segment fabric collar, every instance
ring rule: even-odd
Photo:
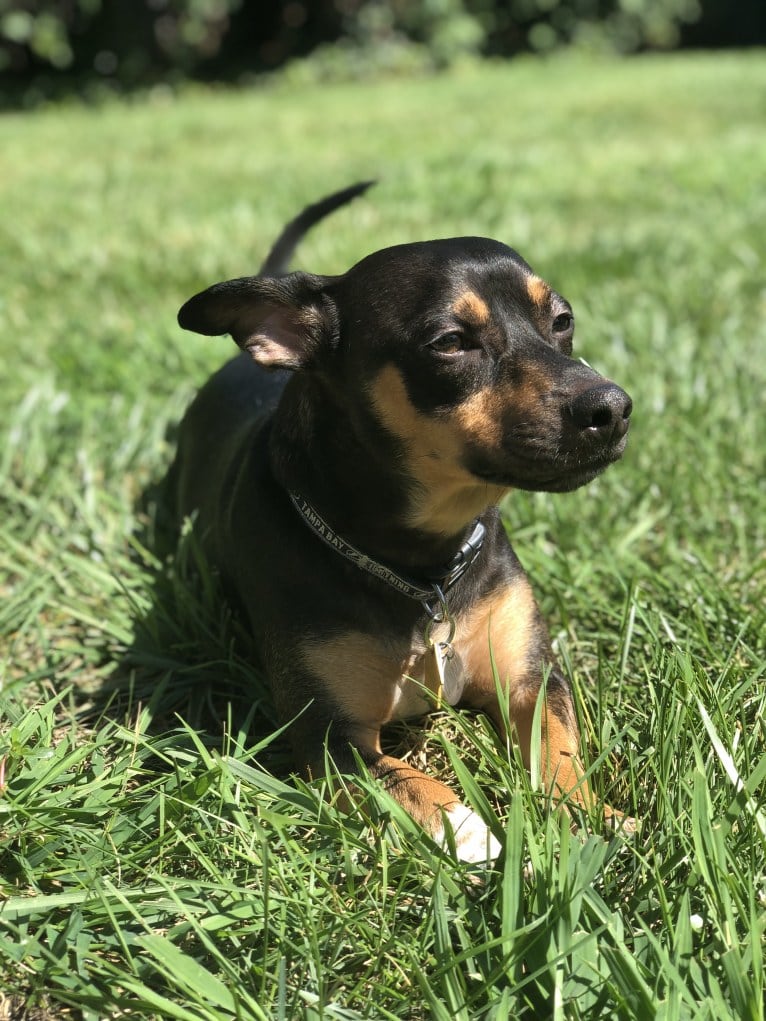
[[[426,571],[422,579],[416,579],[402,574],[368,556],[337,534],[302,495],[290,491],[290,499],[307,525],[324,543],[362,570],[384,582],[401,594],[422,602],[428,607],[435,596],[442,602],[447,591],[474,563],[481,551],[486,533],[484,525],[477,519],[471,534],[448,564]]]

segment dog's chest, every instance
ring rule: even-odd
[[[458,704],[468,679],[459,644],[454,642],[444,666],[441,691],[437,691],[433,673],[428,664],[433,655],[421,634],[415,633],[409,642],[395,641],[356,631],[347,631],[323,640],[314,640],[305,644],[302,651],[304,663],[341,710],[354,720],[379,726],[390,721],[420,717],[433,709],[439,697],[453,705]],[[447,636],[438,626],[431,636],[436,642]]]
[[[300,650],[303,665],[345,718],[376,728],[392,720],[422,716],[438,704],[439,697],[453,706],[479,689],[494,693],[497,679],[512,685],[523,681],[537,648],[536,608],[526,579],[520,575],[513,584],[490,594],[454,620],[454,634],[448,650],[443,650],[442,677],[436,678],[429,643],[419,630],[398,639],[359,630],[337,630],[331,635],[307,639]],[[446,642],[450,628],[439,624],[429,635],[430,642]]]

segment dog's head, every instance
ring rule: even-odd
[[[457,502],[465,521],[509,488],[566,492],[585,484],[623,454],[632,402],[623,390],[571,356],[574,322],[571,305],[539,278],[516,252],[501,243],[481,238],[458,238],[397,246],[373,253],[340,277],[323,277],[302,273],[273,278],[249,277],[218,284],[189,300],[178,313],[181,327],[210,335],[227,333],[262,366],[310,373],[372,446],[382,430],[399,445],[402,468],[412,485],[411,524],[444,532],[453,527]]]

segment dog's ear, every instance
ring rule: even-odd
[[[267,368],[299,369],[308,365],[321,346],[330,341],[335,332],[332,302],[323,294],[324,278],[296,271],[284,277],[247,277],[219,283],[189,299],[178,312],[178,322],[182,328],[209,336],[229,333],[241,349],[249,352],[257,363]]]

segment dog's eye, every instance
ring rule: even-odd
[[[438,337],[427,345],[430,350],[440,355],[451,356],[457,355],[474,347],[470,342],[463,334],[456,332],[449,332]]]
[[[574,324],[574,318],[572,314],[568,312],[559,314],[553,321],[552,328],[554,334],[562,334],[572,331]]]

